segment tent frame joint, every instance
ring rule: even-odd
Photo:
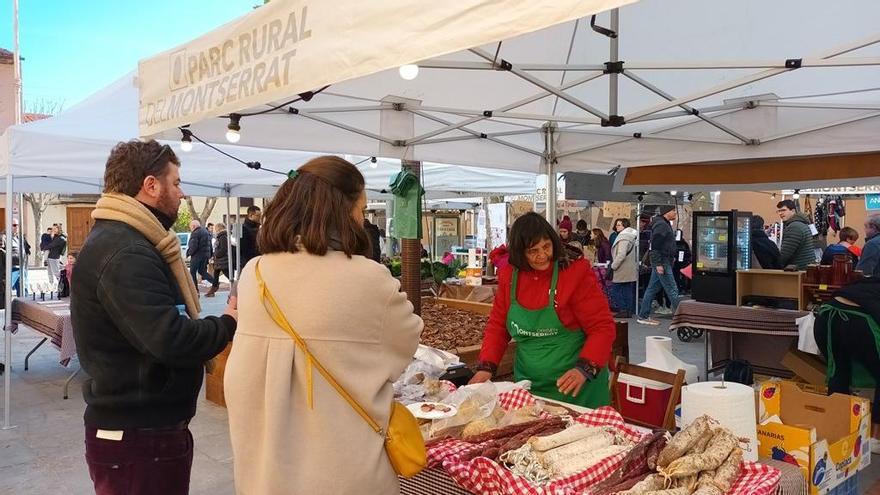
[[[610,61],[604,63],[605,67],[602,74],[622,74],[624,71],[624,61]]]
[[[788,69],[798,69],[802,67],[802,62],[804,61],[800,58],[795,58],[797,59],[787,59],[785,62],[785,67]]]
[[[602,117],[601,122],[601,127],[620,127],[625,125],[626,121],[624,116],[620,115],[609,115],[607,119]]]
[[[497,64],[496,69],[496,70],[501,71],[511,71],[513,68],[513,64],[505,59],[501,59],[499,63]]]

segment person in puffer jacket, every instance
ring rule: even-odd
[[[816,263],[815,247],[808,217],[801,213],[796,212],[796,206],[793,200],[785,200],[777,203],[777,211],[784,224],[780,260],[782,266],[795,265],[798,270],[805,270],[807,265]]]

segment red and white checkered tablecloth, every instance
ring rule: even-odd
[[[493,460],[483,457],[478,457],[468,461],[461,461],[462,455],[480,446],[456,440],[449,440],[432,446],[428,449],[429,467],[442,466],[443,470],[460,485],[473,493],[484,495],[577,495],[588,494],[588,488],[606,477],[616,469],[626,454],[622,453],[605,459],[585,471],[552,481],[542,486],[535,486],[525,479],[512,473]],[[780,479],[780,470],[765,465],[746,462],[741,473],[728,495],[770,495],[775,491]],[[644,432],[627,424],[615,410],[609,407],[603,407],[579,416],[576,421],[593,426],[609,426],[614,428],[622,435],[635,443],[644,437]],[[506,410],[510,410],[533,404],[536,399],[528,392],[520,388],[499,395],[500,406]]]

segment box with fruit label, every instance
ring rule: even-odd
[[[795,383],[779,380],[770,380],[760,384],[758,437],[760,457],[785,461],[800,467],[808,481],[811,495],[823,495],[842,483],[870,464],[870,433],[871,419],[869,402],[861,397],[839,394],[828,396],[803,391]]]

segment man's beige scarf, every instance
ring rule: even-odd
[[[162,255],[164,259],[171,269],[184,300],[188,315],[193,319],[197,319],[201,310],[197,290],[182,258],[179,239],[175,233],[164,228],[155,216],[141,203],[132,197],[125,195],[112,193],[102,195],[91,215],[94,220],[109,220],[122,222],[137,230],[148,239]]]

